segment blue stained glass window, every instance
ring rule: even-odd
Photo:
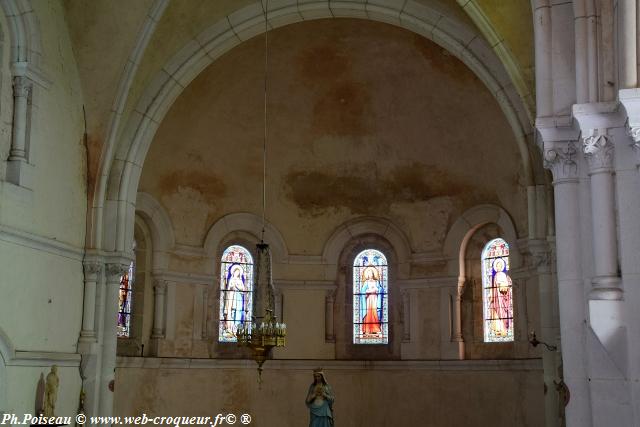
[[[484,332],[484,342],[509,342],[514,340],[513,295],[512,281],[509,275],[509,245],[501,237],[488,242],[482,253]]]
[[[236,333],[239,325],[245,325],[249,330],[251,326],[253,283],[253,258],[247,249],[238,245],[232,245],[225,250],[222,256],[221,263],[220,289],[219,336],[219,342],[237,342]]]
[[[130,337],[131,315],[134,275],[135,272],[134,267],[134,263],[132,262],[129,267],[128,271],[121,277],[119,291],[119,300],[117,324],[117,336],[120,337],[126,338]]]
[[[388,267],[386,258],[382,252],[372,249],[367,249],[356,255],[353,266],[353,344],[388,344]]]

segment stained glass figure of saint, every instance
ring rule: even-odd
[[[367,249],[356,256],[353,267],[353,310],[354,344],[388,344],[388,267],[386,258],[382,252],[372,249]]]
[[[252,308],[253,273],[253,260],[249,250],[236,244],[227,248],[224,252],[221,259],[220,296],[220,309],[219,342],[233,342],[237,341],[236,333],[239,325],[245,325],[245,328],[250,328]]]
[[[134,273],[134,263],[132,262],[129,267],[128,271],[121,277],[119,291],[119,296],[117,326],[117,337],[130,337],[130,331],[131,313],[133,289]]]
[[[482,255],[483,283],[484,329],[484,342],[503,342],[514,341],[513,297],[512,281],[509,275],[509,245],[502,239],[498,238],[491,241],[485,246]]]

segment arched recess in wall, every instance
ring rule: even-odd
[[[335,281],[336,289],[328,290],[325,314],[325,337],[328,342],[335,342],[336,357],[340,359],[354,359],[371,358],[381,360],[395,359],[400,357],[400,350],[404,329],[410,325],[402,325],[401,315],[403,300],[397,281],[408,276],[412,251],[408,239],[402,230],[387,219],[375,217],[361,217],[346,222],[336,228],[324,245],[322,256],[322,262],[326,267],[325,278]],[[382,252],[388,263],[388,316],[389,338],[388,344],[358,345],[353,343],[353,279],[354,261],[357,255],[367,249],[372,249]]]
[[[347,243],[353,239],[363,235],[377,235],[387,240],[393,248],[397,256],[399,278],[405,278],[409,261],[410,261],[412,252],[409,240],[402,230],[390,221],[388,219],[375,217],[360,217],[346,222],[336,228],[325,244],[322,253],[322,261],[326,266],[326,276],[329,280],[338,276],[338,268],[342,254]]]
[[[447,269],[450,275],[459,277],[457,289],[452,289],[451,302],[451,341],[458,343],[458,351],[460,359],[467,357],[467,350],[463,336],[463,317],[462,294],[469,290],[468,285],[473,274],[478,272],[467,271],[467,255],[469,242],[479,229],[494,223],[501,232],[493,237],[500,237],[507,242],[511,250],[510,254],[511,270],[521,267],[522,257],[518,248],[516,228],[509,214],[501,207],[489,204],[483,204],[472,208],[464,212],[455,222],[448,232],[444,242],[443,253],[448,261]],[[519,295],[518,299],[522,301],[523,296]],[[478,254],[478,264],[481,256]]]
[[[94,212],[97,218],[116,219],[104,223],[96,222],[92,241],[103,242],[102,249],[122,251],[132,237],[131,216],[127,214],[131,209],[147,152],[160,123],[174,101],[192,80],[218,57],[240,43],[264,31],[264,19],[261,4],[255,3],[235,12],[203,32],[179,51],[150,82],[124,128],[117,148],[106,148],[113,153],[113,157],[105,159],[110,177],[104,176],[99,185],[105,188],[97,193],[108,195],[106,201],[96,201]],[[426,6],[411,2],[400,3],[388,0],[380,0],[376,5],[342,1],[313,3],[286,2],[269,13],[269,22],[273,28],[310,19],[346,17],[376,20],[398,26],[426,37],[446,49],[468,66],[484,83],[495,97],[512,128],[524,167],[527,185],[534,185],[534,174],[526,135],[531,134],[526,112],[516,91],[510,83],[510,78],[486,42],[463,24]]]
[[[38,111],[32,107],[39,105],[39,91],[50,87],[51,83],[39,66],[42,58],[40,28],[37,17],[30,0],[7,0],[0,2],[0,8],[4,18],[2,23],[3,27],[3,50],[10,44],[8,59],[11,79],[2,78],[2,92],[12,92],[13,103],[11,115],[0,111],[3,120],[11,124],[11,139],[9,152],[6,165],[6,174],[2,178],[17,185],[30,188],[32,184],[32,178],[34,163],[34,149],[31,145],[30,138],[30,128],[36,120],[32,119],[32,115]],[[3,53],[3,70],[6,56]]]
[[[207,259],[206,273],[213,276],[213,285],[208,294],[206,305],[207,309],[206,324],[207,338],[210,343],[210,357],[239,358],[245,357],[246,354],[238,352],[236,346],[218,341],[220,304],[221,257],[225,249],[231,245],[240,245],[247,249],[255,261],[256,254],[255,245],[260,242],[263,228],[263,221],[260,216],[249,213],[233,213],[220,218],[209,230],[206,236],[203,248]],[[266,221],[264,225],[264,242],[269,244],[271,251],[273,276],[278,277],[278,264],[288,263],[289,253],[285,242],[281,234],[275,226]],[[282,308],[280,292],[276,287],[275,310],[276,316],[282,319]]]
[[[231,233],[243,232],[255,237],[258,241],[262,233],[263,225],[263,221],[260,216],[250,213],[234,213],[226,215],[215,222],[208,232],[205,239],[203,248],[206,256],[216,260],[222,244],[227,242]],[[278,229],[269,222],[264,222],[264,242],[270,245],[272,261],[275,265],[288,262],[289,254],[285,241]]]
[[[161,272],[167,270],[169,254],[175,247],[175,239],[173,226],[170,217],[164,208],[154,197],[147,193],[142,192],[138,192],[136,199],[136,217],[143,221],[148,230],[151,239],[152,253],[151,259],[150,272]]]

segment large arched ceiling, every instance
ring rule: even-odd
[[[137,0],[133,2],[126,0],[94,0],[90,1],[64,0],[67,20],[82,81],[90,154],[89,176],[91,181],[96,176],[104,143],[108,135],[114,103],[122,102],[123,118],[132,110],[152,78],[174,54],[201,32],[230,14],[255,2],[255,0]],[[526,106],[531,110],[533,87],[533,39],[531,6],[527,0],[507,1],[493,0],[389,0],[385,3],[398,3],[399,7],[413,1],[421,3],[484,36],[503,62]],[[124,100],[116,98],[130,60],[145,28],[156,10],[166,5],[153,29],[144,35],[149,38],[144,51],[140,56]],[[269,0],[270,7],[278,7],[280,0]]]

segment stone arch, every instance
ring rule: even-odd
[[[162,271],[167,269],[168,263],[169,252],[173,250],[175,246],[175,239],[173,226],[170,217],[164,208],[154,197],[147,193],[142,192],[138,192],[136,200],[136,216],[140,218],[148,228],[151,236],[152,248],[153,252],[152,259],[152,271]]]
[[[450,274],[465,277],[465,267],[464,258],[469,240],[478,229],[483,226],[490,223],[494,223],[498,225],[504,233],[503,238],[510,246],[512,253],[512,264],[515,269],[521,265],[521,255],[518,249],[516,228],[509,214],[502,208],[498,206],[489,204],[482,204],[474,207],[464,212],[456,221],[450,229],[445,239],[443,251],[444,255],[448,260],[448,269]]]
[[[130,235],[126,217],[131,209],[146,155],[159,124],[174,101],[191,81],[205,68],[225,52],[244,41],[264,31],[264,19],[261,5],[256,3],[232,13],[197,36],[174,56],[152,80],[143,94],[123,130],[119,145],[108,149],[113,151],[113,162],[110,166],[110,178],[100,185],[111,185],[104,194],[107,199],[103,205],[99,200],[94,213],[99,217],[116,218],[116,223],[106,223],[93,229],[102,236],[94,236],[94,241],[102,241],[102,237],[113,236],[112,240],[103,244],[103,249],[121,251],[125,248]],[[524,167],[527,184],[532,185],[534,177],[526,135],[531,133],[525,109],[505,70],[486,42],[462,24],[426,6],[411,2],[400,3],[389,0],[380,0],[374,4],[339,1],[306,3],[286,1],[280,7],[269,12],[268,21],[273,28],[305,20],[336,17],[349,17],[374,20],[389,23],[419,34],[433,41],[449,51],[468,66],[485,84],[494,95],[513,129]],[[111,212],[102,212],[103,207]]]
[[[401,351],[402,331],[400,308],[402,303],[401,290],[397,283],[398,279],[402,276],[401,269],[402,262],[407,260],[406,248],[398,238],[396,231],[388,232],[390,223],[382,226],[380,222],[367,218],[350,225],[353,234],[343,231],[338,231],[334,236],[346,238],[328,239],[333,242],[342,243],[336,261],[335,277],[336,285],[333,312],[336,350],[336,359],[363,359],[380,360],[399,359]],[[353,344],[353,325],[354,313],[353,276],[354,260],[359,253],[367,249],[375,249],[383,253],[387,261],[388,273],[388,343],[377,345]],[[344,226],[338,229],[346,230]]]
[[[325,244],[322,253],[322,262],[327,265],[327,277],[333,278],[337,276],[338,270],[345,247],[351,240],[360,236],[373,235],[379,236],[387,241],[394,250],[400,276],[404,277],[405,270],[404,266],[407,266],[410,261],[412,252],[409,240],[402,230],[390,221],[384,218],[372,217],[361,217],[346,222],[336,228]]]
[[[262,233],[263,222],[261,217],[251,213],[233,213],[220,218],[209,230],[205,239],[204,246],[204,252],[206,256],[216,260],[220,249],[220,248],[228,239],[231,233],[246,233],[258,241]],[[270,245],[272,252],[272,261],[275,263],[284,263],[288,262],[289,255],[287,247],[283,237],[276,227],[269,222],[265,222],[264,241]],[[245,237],[243,240],[249,241],[254,239]]]

